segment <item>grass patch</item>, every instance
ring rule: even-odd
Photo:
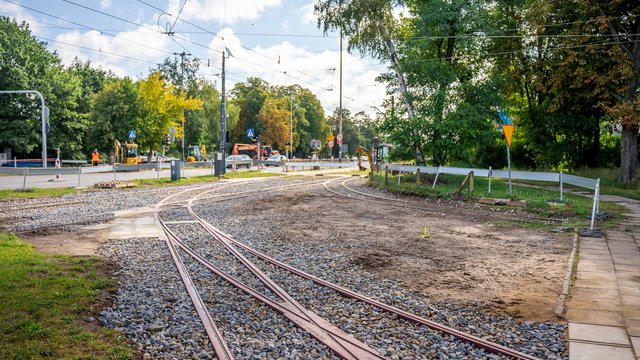
[[[74,358],[109,359],[131,359],[133,348],[124,337],[113,331],[89,324],[84,321],[93,311],[103,292],[114,291],[115,281],[103,275],[104,265],[98,259],[90,257],[76,257],[38,253],[28,244],[11,234],[0,232],[0,359]]]
[[[52,188],[48,189],[38,188],[31,188],[33,189],[19,190],[0,190],[0,201],[4,201],[16,199],[32,198],[47,197],[58,197],[70,194],[75,194],[84,191],[80,189],[70,188]]]
[[[171,181],[171,178],[149,179],[139,179],[135,180],[136,184],[141,187],[173,186],[218,181],[218,177],[214,175],[206,175],[202,176],[197,176],[186,178],[182,178],[176,181]],[[241,171],[233,172],[229,171],[221,178],[224,179],[254,178],[265,177],[283,176],[282,174],[258,171],[259,170],[250,170],[246,171]]]
[[[565,193],[563,197],[564,202],[556,205],[550,204],[550,200],[558,200],[560,196],[559,192],[544,189],[527,187],[513,184],[511,197],[508,192],[508,181],[492,179],[491,184],[491,194],[488,193],[488,178],[474,177],[474,194],[468,194],[466,186],[459,196],[454,195],[458,190],[465,176],[440,174],[436,187],[432,189],[432,181],[435,176],[429,175],[431,181],[427,184],[415,185],[416,178],[415,174],[396,176],[389,175],[388,184],[384,186],[384,173],[379,174],[374,174],[372,185],[376,187],[383,188],[395,192],[433,198],[455,198],[470,201],[475,201],[481,197],[501,198],[527,201],[527,205],[521,209],[541,217],[548,217],[568,219],[571,226],[586,226],[589,222],[587,216],[592,211],[593,198]],[[600,202],[601,210],[612,213],[625,212],[624,208],[612,203]],[[398,177],[400,177],[400,185],[398,185]]]

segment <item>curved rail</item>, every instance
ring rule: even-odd
[[[188,207],[189,211],[205,229],[230,251],[239,254],[239,259],[244,259],[249,262],[235,247],[241,248],[256,257],[268,263],[290,272],[303,278],[311,281],[318,285],[331,289],[346,297],[361,301],[385,311],[396,315],[401,318],[430,328],[455,337],[463,341],[473,344],[490,352],[511,357],[517,359],[537,359],[536,357],[520,352],[447,326],[427,319],[395,307],[367,297],[340,286],[327,281],[288,265],[271,257],[236,240],[230,235],[218,229],[197,215],[192,208],[194,199],[189,202]],[[279,287],[273,292],[277,293]],[[333,179],[328,182],[336,180]]]
[[[341,183],[342,187],[349,191],[365,197],[366,198],[357,198],[346,195],[331,189],[326,185],[336,179],[333,179],[326,182],[323,186],[326,190],[339,196],[352,198],[353,199],[378,203],[390,204],[395,206],[418,210],[429,212],[436,212],[445,213],[453,215],[459,215],[459,213],[451,211],[446,207],[437,204],[419,205],[407,200],[387,197],[379,195],[371,194],[354,189],[346,185],[346,183],[353,180],[352,178],[348,178]],[[491,213],[492,216],[501,220],[517,222],[536,220],[554,222],[563,222],[563,219],[544,218],[532,216],[524,217],[515,219],[509,216],[503,216],[499,213]],[[475,213],[485,217],[486,212],[474,209],[466,208],[465,211]]]

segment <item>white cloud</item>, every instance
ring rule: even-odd
[[[307,4],[301,7],[298,11],[302,13],[301,19],[301,23],[308,25],[317,25],[317,18],[315,14],[314,13],[314,6],[317,1],[316,0],[312,0]]]
[[[14,19],[19,23],[24,21],[28,23],[31,28],[32,33],[35,35],[41,35],[40,23],[37,19],[33,17],[23,8],[18,5],[11,3],[4,2],[0,2],[0,13],[10,18]]]
[[[235,23],[241,20],[251,20],[259,18],[264,12],[273,7],[277,7],[281,5],[282,0],[205,0],[188,0],[182,11],[180,17],[190,20],[202,20],[206,21],[215,20],[228,24]],[[170,0],[169,4],[168,13],[177,16],[183,3],[186,0]]]
[[[97,31],[80,32],[76,31],[61,34],[56,37],[57,42],[53,42],[49,45],[56,50],[65,64],[69,64],[80,52],[84,54],[81,58],[88,60],[95,64],[111,70],[119,76],[131,75],[132,64],[137,64],[143,68],[150,68],[152,64],[141,61],[136,61],[132,59],[151,61],[155,63],[168,56],[164,51],[168,51],[170,39],[165,35],[140,28],[136,30],[118,33],[115,37],[108,36]],[[130,58],[111,55],[113,54],[123,55]]]
[[[111,8],[112,4],[112,0],[100,0],[100,7],[103,11],[104,10]]]
[[[241,46],[241,42],[231,29],[224,29],[225,39],[217,37],[210,42],[209,47],[218,51],[209,51],[208,56],[211,60],[211,66],[217,68],[211,71],[217,73],[221,65],[221,52],[226,45],[234,55],[226,61],[227,77],[227,89],[232,88],[235,83],[244,81],[248,77],[259,77],[273,85],[288,85],[297,84],[312,91],[320,100],[326,112],[331,113],[339,104],[339,51],[326,50],[319,53],[314,53],[285,41],[266,48],[258,47],[248,50]],[[383,86],[375,82],[375,78],[380,74],[369,67],[370,61],[345,52],[343,54],[343,106],[355,113],[360,111],[373,112],[370,106],[375,106],[380,104],[385,94]]]

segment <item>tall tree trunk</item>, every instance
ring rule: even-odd
[[[415,118],[413,107],[409,96],[404,77],[397,55],[394,45],[389,35],[388,31],[381,18],[379,16],[377,19],[379,27],[383,35],[384,41],[388,51],[389,51],[391,61],[396,74],[397,81],[403,96],[404,101],[409,119],[409,121],[413,121]],[[425,160],[420,147],[419,135],[418,130],[414,128],[412,132],[416,165],[425,165]]]
[[[638,128],[632,128],[623,126],[622,133],[621,154],[620,175],[619,180],[624,183],[630,183],[635,180],[638,162]]]

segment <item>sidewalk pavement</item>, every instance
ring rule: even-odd
[[[640,360],[640,201],[614,196],[602,195],[600,200],[618,203],[631,211],[626,215],[618,228],[606,231],[603,238],[580,238],[579,261],[571,298],[567,304],[568,310],[566,316],[569,323],[568,339],[570,360],[595,359],[619,359]]]

